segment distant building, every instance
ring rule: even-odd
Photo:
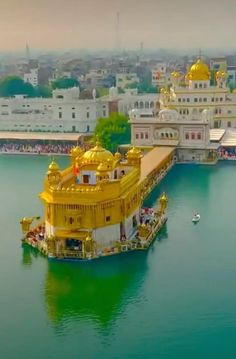
[[[139,83],[139,79],[136,73],[117,73],[116,76],[116,86],[119,88],[123,89],[127,88],[130,85],[134,83]]]
[[[216,85],[210,86],[210,79],[211,75],[208,67],[200,58],[196,63],[191,66],[188,71],[185,78],[186,83],[184,87],[181,83],[181,74],[175,71],[171,73],[172,88],[162,88],[160,96],[160,108],[148,109],[134,109],[130,112],[130,116],[132,139],[132,144],[140,146],[149,145],[161,145],[176,146],[178,155],[180,161],[194,161],[201,162],[208,161],[219,144],[210,142],[210,128],[221,128],[221,136],[226,128],[236,128],[236,106],[235,95],[230,93],[227,87],[227,73],[220,70],[216,72]]]
[[[53,90],[53,98],[28,98],[22,95],[18,95],[13,98],[0,98],[0,131],[18,131],[53,132],[70,132],[89,133],[93,132],[96,125],[97,118],[102,117],[107,117],[109,112],[108,109],[108,101],[102,99],[91,99],[81,100],[79,97],[80,93],[79,88],[73,88],[69,89]]]
[[[218,70],[222,71],[226,71],[227,69],[227,61],[225,57],[222,57],[218,58],[211,58],[210,61],[210,70],[213,71],[218,71]]]
[[[29,83],[34,87],[37,87],[38,85],[38,68],[34,68],[36,69],[30,69],[29,72],[25,73],[23,78],[24,80],[24,82]]]
[[[158,62],[152,70],[152,85],[155,86],[160,87],[167,86],[170,82],[170,76],[167,72],[167,64],[163,62]]]
[[[236,87],[236,66],[228,66],[227,68],[228,80],[228,84],[231,86]]]

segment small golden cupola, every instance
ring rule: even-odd
[[[97,168],[96,176],[97,180],[97,182],[105,182],[109,181],[109,170],[111,170],[109,162],[101,162]]]
[[[174,87],[175,86],[179,86],[181,77],[181,74],[177,71],[175,71],[171,73],[171,81]]]
[[[107,162],[113,163],[114,161],[114,157],[112,153],[101,146],[101,145],[97,140],[95,147],[89,150],[84,153],[81,159],[83,164],[88,164],[99,165],[100,163]]]
[[[227,72],[223,71],[217,71],[215,76],[216,80],[217,86],[221,88],[224,87],[226,87],[227,79]]]
[[[70,153],[71,159],[71,163],[74,164],[76,163],[76,159],[79,158],[81,158],[84,153],[84,151],[80,148],[82,147],[77,146],[75,147],[73,147]]]
[[[127,152],[126,157],[128,161],[128,164],[133,165],[139,165],[141,161],[141,156],[142,158],[141,151],[136,147],[134,146]]]
[[[47,178],[50,186],[56,186],[60,183],[61,177],[60,169],[57,163],[53,160],[50,164],[48,168],[47,174]]]
[[[200,59],[198,59],[196,63],[191,66],[186,76],[186,79],[192,81],[209,81],[210,79],[210,71],[207,65]]]

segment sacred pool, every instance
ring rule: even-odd
[[[156,240],[147,252],[135,252],[88,262],[61,262],[49,260],[30,247],[22,248],[20,239],[22,235],[19,222],[22,215],[42,215],[43,206],[37,196],[42,188],[42,181],[51,159],[50,157],[0,155],[1,184],[0,218],[1,230],[0,253],[0,307],[1,329],[0,334],[1,358],[11,359],[22,358],[28,359],[100,358],[156,358],[160,359],[191,358],[233,358],[236,354],[234,340],[236,333],[236,285],[236,210],[236,173],[235,162],[219,162],[216,166],[186,165],[175,165],[160,184],[152,191],[145,204],[151,207],[163,191],[168,194],[168,221]],[[191,220],[195,212],[201,213],[201,221],[194,225]],[[58,158],[61,168],[67,165],[67,158]]]

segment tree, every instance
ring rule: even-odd
[[[96,138],[97,136],[102,145],[107,149],[113,152],[116,152],[119,145],[124,144],[130,143],[131,139],[131,129],[130,125],[128,121],[128,117],[122,114],[114,113],[108,118],[99,118],[94,133]]]
[[[78,87],[79,85],[79,84],[78,80],[72,78],[62,77],[63,78],[58,78],[58,79],[52,82],[52,89],[66,89],[74,87]]]
[[[35,91],[32,85],[28,83],[25,83],[20,77],[14,76],[6,76],[0,83],[0,96],[3,97],[8,97],[20,94],[22,95],[26,95],[30,97],[34,97],[35,93]]]

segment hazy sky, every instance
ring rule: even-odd
[[[157,48],[162,47],[166,48],[227,47],[236,47],[236,0],[133,0],[18,0],[0,0],[1,7],[0,14],[0,50],[19,50],[25,47],[27,41],[32,48],[50,49],[71,48],[114,48],[117,42],[116,29],[116,12],[120,13],[120,37],[121,48],[139,48],[141,40],[144,44],[144,48]]]

